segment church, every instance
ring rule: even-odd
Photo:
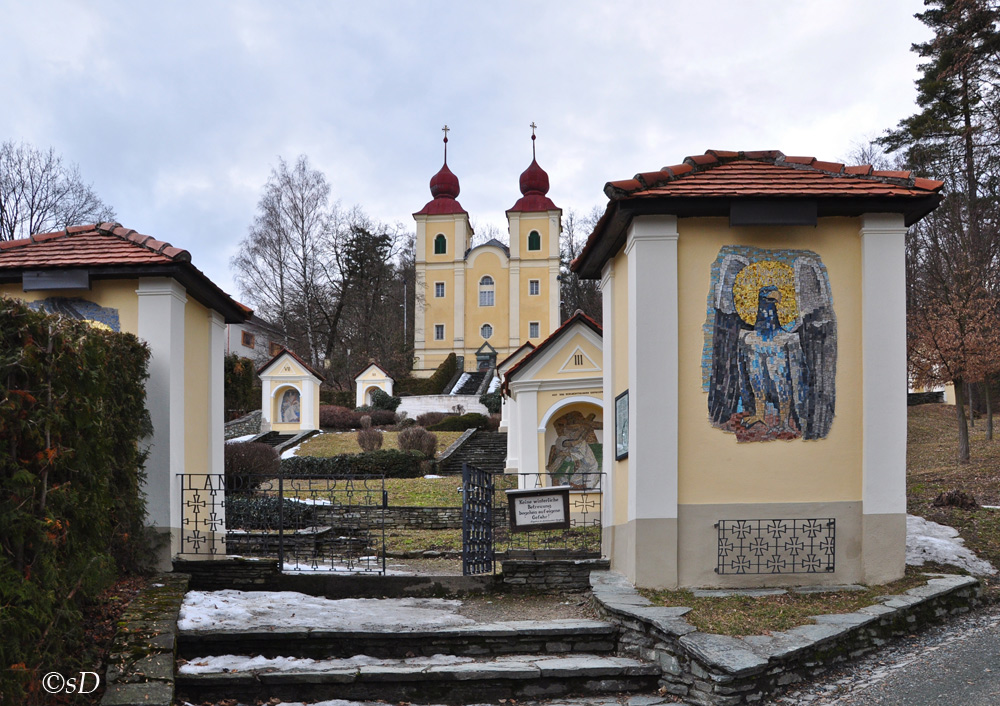
[[[538,344],[559,327],[560,296],[559,285],[561,210],[548,197],[549,176],[537,163],[534,152],[535,136],[532,124],[532,162],[519,178],[521,196],[506,212],[509,231],[509,246],[495,239],[471,248],[473,232],[468,213],[457,200],[460,191],[459,180],[447,165],[447,126],[444,141],[444,166],[430,179],[431,200],[413,216],[416,222],[415,270],[416,292],[413,375],[428,378],[452,351],[457,355],[465,372],[491,368],[526,343]]]

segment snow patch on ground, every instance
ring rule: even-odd
[[[309,498],[287,497],[284,499],[294,502],[310,505],[319,505],[328,506],[334,504],[329,499],[319,498]]]
[[[462,601],[454,600],[418,598],[384,599],[349,599],[333,600],[290,591],[276,592],[223,590],[219,591],[190,591],[186,595],[180,611],[178,626],[180,630],[260,630],[294,628],[309,628],[317,630],[360,630],[394,628],[400,631],[425,629],[429,627],[467,625],[475,622],[457,613]]]
[[[439,479],[444,477],[445,476],[431,474],[427,474],[422,477],[425,479]]]
[[[456,395],[458,390],[468,381],[471,376],[469,373],[463,372],[449,393],[451,395]]]
[[[487,390],[488,394],[496,392],[500,386],[500,377],[493,377]]]
[[[248,441],[253,438],[257,434],[248,434],[250,435],[245,435],[226,440],[225,444],[231,443],[244,442]]]
[[[316,660],[308,658],[288,657],[267,658],[262,656],[223,655],[195,658],[180,666],[178,672],[184,674],[196,674],[228,672],[244,672],[252,670],[278,672],[312,672],[355,668],[368,665],[420,665],[425,666],[459,664],[473,662],[474,658],[440,654],[431,656],[402,659],[383,659],[360,655],[348,658]]]
[[[969,549],[964,546],[964,540],[960,538],[957,530],[951,527],[938,524],[917,516],[907,515],[906,564],[920,566],[927,562],[952,565],[965,569],[975,575],[994,575],[997,570],[988,562],[979,558]]]
[[[297,450],[301,447],[301,443],[291,448],[286,450],[281,454],[281,458],[284,459],[290,458],[297,455]]]

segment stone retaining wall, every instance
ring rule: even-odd
[[[608,559],[509,559],[502,561],[502,583],[505,588],[512,591],[527,591],[545,593],[581,592],[590,589],[590,576],[592,571],[599,570],[606,571],[611,567]]]
[[[431,507],[391,506],[381,511],[381,516],[386,529],[462,529],[462,506],[440,507]],[[349,506],[315,506],[314,513],[316,524],[336,527],[356,525],[357,508]],[[507,507],[494,507],[494,524],[498,526],[507,525]],[[377,522],[380,512],[376,510],[371,513],[370,517]]]
[[[916,629],[971,610],[979,602],[980,584],[972,577],[939,575],[924,586],[908,590],[904,595],[886,596],[877,604],[849,614],[816,616],[816,624],[800,626],[784,632],[741,638],[701,633],[681,617],[691,609],[654,607],[622,576],[608,572],[596,572],[590,577],[596,606],[603,615],[620,626],[619,653],[659,663],[662,668],[661,686],[666,692],[680,696],[688,703],[710,706],[735,706],[755,703],[784,686],[821,675],[840,664],[876,650],[890,640],[910,634]]]
[[[244,416],[226,423],[225,428],[224,435],[227,440],[253,434],[255,435],[260,433],[262,413],[259,409]]]
[[[109,658],[106,673],[106,690],[100,706],[172,706],[175,691],[174,670],[177,634],[177,620],[181,604],[188,587],[189,579],[187,575],[175,573],[155,577],[148,588],[142,591],[132,602],[121,618]]]

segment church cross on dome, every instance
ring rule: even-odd
[[[441,130],[444,132],[444,140],[443,138],[444,146],[444,163],[447,164],[447,147],[448,139],[447,135],[450,130],[446,123]]]
[[[532,130],[532,136],[531,134],[532,143],[533,161],[536,157],[535,152],[535,141],[536,139],[535,130],[538,126],[533,122],[529,126]]]

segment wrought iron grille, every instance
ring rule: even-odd
[[[385,573],[384,511],[386,504],[384,480],[381,476],[347,477],[308,476],[284,477],[243,475],[227,478],[222,475],[196,474],[179,474],[182,509],[181,555],[239,555],[276,558],[284,571],[340,571]]]
[[[494,553],[494,495],[495,489],[494,474],[463,463],[462,470],[463,483],[462,488],[462,559],[463,575],[474,575],[491,573],[495,570]]]
[[[547,552],[585,557],[600,557],[602,547],[602,491],[605,473],[577,473],[572,478],[570,496],[570,529],[538,530],[514,533],[510,531],[507,519],[509,509],[505,491],[511,489],[534,489],[562,485],[563,481],[545,473],[504,474],[497,486],[496,516],[502,519],[496,523],[496,544],[508,552],[524,551]]]
[[[718,531],[718,554],[716,574],[777,574],[800,573],[832,573],[835,569],[835,519],[831,518],[812,519],[730,520],[720,520],[715,526]]]

